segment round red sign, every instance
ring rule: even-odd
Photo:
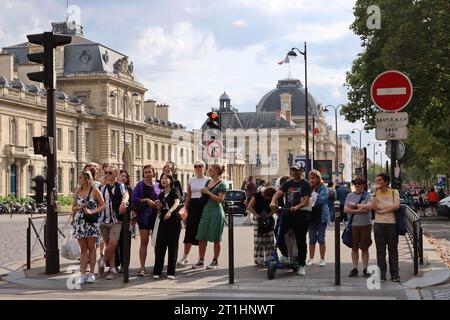
[[[377,78],[372,82],[371,93],[372,100],[377,107],[383,111],[393,112],[402,110],[411,100],[413,91],[412,84],[409,78],[401,72],[394,70],[389,70],[378,75]]]

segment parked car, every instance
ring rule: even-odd
[[[224,208],[226,215],[229,212],[233,211],[233,215],[241,215],[246,216],[247,214],[246,207],[244,203],[246,196],[245,191],[239,190],[228,190],[230,191],[226,191],[223,203]]]
[[[439,201],[437,211],[437,215],[440,216],[448,217],[449,221],[450,219],[450,196]]]

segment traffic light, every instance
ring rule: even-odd
[[[207,125],[209,129],[219,129],[220,131],[220,118],[218,113],[216,112],[211,112],[207,113],[208,118]]]
[[[42,136],[40,137],[33,137],[33,142],[34,154],[39,155],[48,156],[53,154],[53,137]]]
[[[43,32],[45,33],[38,34],[26,35],[30,43],[41,45],[44,47],[44,52],[34,53],[27,54],[29,61],[44,65],[44,71],[28,73],[28,78],[33,81],[42,82],[47,89],[49,88],[54,89],[56,86],[56,81],[54,51],[56,47],[71,43],[72,38],[70,36],[58,35],[53,34],[53,32]]]
[[[37,176],[32,179],[35,183],[35,186],[31,187],[32,190],[34,190],[35,194],[36,195],[32,196],[35,200],[36,204],[40,204],[44,202],[44,178],[41,176]]]

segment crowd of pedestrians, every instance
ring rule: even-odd
[[[94,270],[99,249],[98,275],[112,281],[124,269],[129,258],[124,256],[124,252],[130,252],[131,242],[124,243],[123,234],[127,232],[133,235],[138,226],[140,239],[139,254],[140,268],[136,275],[141,278],[147,275],[146,263],[149,244],[154,248],[154,263],[152,275],[155,280],[161,278],[167,253],[167,279],[175,280],[177,267],[185,267],[189,265],[192,246],[198,246],[198,257],[192,261],[191,268],[215,269],[219,267],[225,213],[222,205],[227,188],[222,178],[225,168],[218,164],[206,165],[202,160],[194,163],[194,176],[188,180],[186,196],[183,192],[183,187],[177,179],[175,163],[169,162],[164,166],[161,176],[157,177],[153,165],[145,165],[141,179],[133,187],[128,172],[113,165],[90,163],[79,174],[78,186],[74,193],[72,208],[73,235],[78,241],[80,248],[80,284],[95,282]],[[352,192],[343,184],[334,187],[333,183],[325,183],[319,170],[312,170],[306,178],[304,168],[294,163],[290,168],[290,175],[281,177],[274,187],[262,180],[258,185],[252,176],[241,185],[246,194],[245,205],[254,219],[254,261],[256,266],[264,267],[273,256],[274,249],[280,251],[280,261],[294,261],[298,267],[298,275],[305,276],[307,267],[314,265],[317,245],[319,250],[318,267],[326,266],[326,228],[335,218],[334,202],[339,200],[341,221],[352,227],[352,246],[351,251],[352,269],[348,277],[357,277],[359,273],[358,266],[360,254],[362,263],[362,275],[368,277],[369,248],[372,244],[372,231],[376,246],[377,262],[381,272],[381,280],[386,280],[387,266],[386,259],[387,247],[391,280],[399,283],[398,250],[398,238],[394,213],[400,207],[399,192],[389,188],[389,176],[382,174],[376,175],[374,192],[365,192],[366,182],[363,178],[354,178]],[[284,237],[290,231],[295,235],[296,255],[291,257]],[[213,259],[206,267],[205,256],[208,242],[213,242]],[[185,228],[182,252],[178,260],[178,246],[183,223]],[[126,231],[123,221],[125,215],[129,216],[130,226]],[[284,222],[280,223],[281,208],[285,214]],[[371,212],[375,213],[375,220],[372,224]]]

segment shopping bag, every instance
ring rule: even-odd
[[[68,232],[66,236],[65,240],[61,247],[61,256],[66,259],[71,260],[76,260],[80,258],[80,251],[78,241],[74,239],[71,232]]]
[[[156,218],[156,219],[152,233],[151,243],[154,248],[156,245],[158,231],[160,220],[160,215],[158,214]]]

